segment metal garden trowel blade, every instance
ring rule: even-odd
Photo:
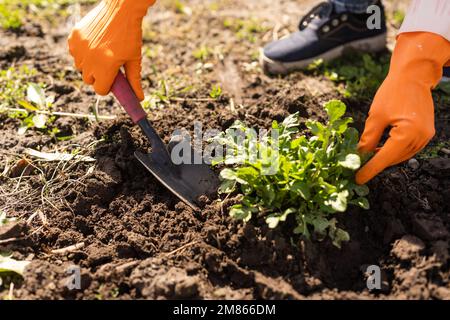
[[[146,114],[128,81],[120,71],[115,80],[111,90],[135,123],[138,124],[144,134],[149,140],[151,146],[152,152],[148,155],[138,152],[134,152],[137,159],[166,187],[195,210],[199,209],[196,204],[199,197],[203,195],[211,196],[217,189],[218,180],[211,169],[205,164],[203,160],[198,164],[175,165],[170,155],[166,146],[147,118]],[[185,147],[187,152],[182,154],[188,156],[193,150],[187,140],[181,136],[177,136],[173,145],[183,142],[181,146]]]
[[[179,198],[195,210],[199,209],[197,205],[199,197],[203,195],[211,196],[216,192],[219,182],[217,177],[207,164],[184,164],[176,165],[170,161],[162,161],[161,154],[155,153],[146,154],[136,151],[135,156],[160,182]]]

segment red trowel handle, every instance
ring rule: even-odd
[[[138,98],[136,96],[132,88],[123,73],[120,70],[112,86],[111,91],[131,118],[134,123],[136,123],[145,118],[146,118],[146,113],[143,109]]]

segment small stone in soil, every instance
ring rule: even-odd
[[[28,160],[24,158],[18,161],[11,169],[9,174],[10,178],[14,178],[22,176],[27,176],[31,175],[34,170],[34,168],[29,160]]]
[[[414,158],[413,158],[408,161],[408,165],[411,169],[415,171],[416,170],[420,167],[420,165],[419,161]]]

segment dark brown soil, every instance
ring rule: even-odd
[[[263,221],[253,221],[245,225],[230,218],[226,212],[236,199],[206,199],[201,211],[194,212],[159,184],[132,156],[136,149],[148,147],[147,142],[110,97],[100,102],[100,114],[120,115],[116,120],[99,123],[67,117],[59,117],[54,125],[76,138],[65,142],[57,141],[45,133],[31,130],[24,136],[16,135],[18,121],[0,114],[0,172],[24,157],[25,147],[49,152],[79,148],[96,162],[46,163],[29,159],[35,169],[22,178],[20,168],[29,166],[28,162],[19,164],[19,174],[0,178],[1,191],[0,210],[19,218],[19,223],[0,231],[0,252],[12,252],[14,259],[31,260],[23,279],[15,282],[13,296],[17,299],[439,299],[450,299],[450,204],[450,159],[444,153],[418,158],[418,167],[406,164],[387,170],[369,184],[371,209],[367,211],[353,208],[338,216],[339,222],[350,234],[352,240],[339,250],[328,241],[321,242],[292,238],[287,229],[269,230]],[[153,92],[162,78],[172,81],[175,76],[184,85],[194,85],[194,91],[177,95],[171,102],[151,110],[149,118],[167,142],[175,128],[193,129],[194,121],[201,121],[205,128],[226,129],[236,118],[258,127],[268,127],[272,120],[281,120],[290,113],[299,112],[302,118],[323,119],[322,103],[332,98],[341,98],[332,83],[321,77],[311,77],[301,73],[278,79],[264,76],[257,66],[251,69],[252,57],[248,54],[271,37],[274,22],[267,19],[268,1],[259,1],[260,19],[270,25],[268,31],[257,35],[255,44],[237,39],[233,32],[223,27],[223,20],[228,17],[237,18],[247,5],[225,2],[222,11],[199,10],[190,16],[177,13],[169,6],[156,7],[151,18],[154,37],[145,40],[147,47],[163,46],[164,53],[152,59],[144,58],[145,92]],[[95,97],[90,89],[82,85],[79,76],[73,69],[65,48],[65,38],[43,23],[43,34],[13,34],[0,31],[0,68],[25,64],[38,69],[37,80],[47,83],[47,91],[56,94],[55,111],[86,113],[95,103]],[[213,69],[197,74],[197,62],[190,52],[206,42],[209,47],[219,46],[225,58],[212,57]],[[449,141],[448,123],[450,106],[439,100],[436,109],[437,136],[431,146]],[[382,289],[370,292],[366,287],[367,268],[372,264],[382,269]],[[370,105],[352,100],[346,101],[359,130]],[[67,285],[73,265],[81,268],[81,290],[69,290]],[[225,94],[218,100],[206,99],[211,86],[220,82]],[[53,251],[78,244],[76,249],[61,253]],[[0,287],[0,295],[8,295],[8,287]],[[194,1],[187,1],[192,7],[201,5]],[[1,240],[17,238],[9,243]]]

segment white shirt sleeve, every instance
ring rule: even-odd
[[[412,0],[404,21],[399,32],[401,33],[410,32],[418,32],[420,31],[438,34],[450,41],[450,0]]]

